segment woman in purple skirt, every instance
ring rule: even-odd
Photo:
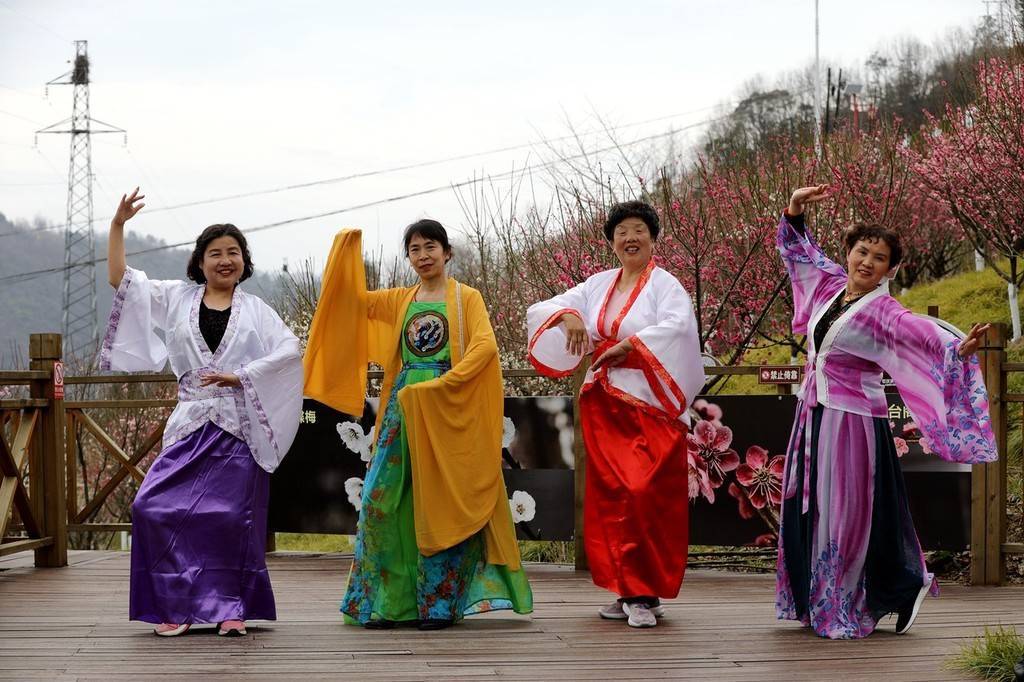
[[[101,370],[162,371],[168,361],[178,380],[178,403],[164,427],[163,450],[148,472],[132,506],[130,619],[157,624],[155,634],[165,636],[183,635],[193,624],[219,624],[220,635],[244,635],[246,619],[275,620],[274,598],[265,561],[269,476],[289,449],[297,431],[302,402],[302,366],[298,340],[269,306],[236,286],[252,274],[253,266],[244,235],[231,224],[209,226],[199,237],[187,268],[188,281],[148,279],[144,272],[127,267],[123,236],[124,224],[144,206],[137,190],[122,200],[111,223],[108,247],[109,281],[117,289],[100,356]]]
[[[974,325],[964,340],[904,308],[888,294],[888,282],[902,258],[898,234],[879,225],[857,224],[843,234],[847,269],[825,257],[804,222],[803,208],[828,198],[827,185],[796,189],[778,226],[777,245],[792,282],[795,333],[807,335],[808,354],[805,375],[786,461],[777,572],[777,617],[802,621],[820,636],[839,640],[869,636],[884,615],[897,614],[896,633],[909,630],[927,593],[936,593],[933,577],[927,570],[912,521],[887,413],[887,404],[881,381],[883,371],[892,378],[931,451],[944,459],[964,463],[988,462],[997,458],[985,390],[977,359],[973,356],[988,325]]]

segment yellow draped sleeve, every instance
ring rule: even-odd
[[[366,389],[368,354],[368,300],[361,246],[361,232],[357,230],[342,230],[335,237],[322,280],[320,297],[311,325],[304,358],[305,395],[346,414],[362,416]]]
[[[458,311],[454,280],[449,280],[447,308],[450,323],[453,367],[443,375],[433,380],[404,387],[398,394],[409,445],[412,469],[414,510],[417,544],[421,553],[429,556],[460,543],[480,531],[484,532],[487,563],[508,565],[513,570],[520,568],[520,558],[501,468],[501,440],[503,416],[503,385],[496,341],[482,297],[475,289],[462,285],[462,310],[464,338],[459,334]]]
[[[367,377],[368,363],[373,362],[382,366],[385,374],[381,395],[387,396],[401,363],[399,341],[401,320],[415,292],[415,288],[401,288],[367,291],[361,244],[361,230],[345,229],[336,235],[322,279],[320,296],[311,326],[304,359],[305,395],[346,414],[359,416],[363,414]],[[384,410],[380,409],[377,418],[378,433]]]

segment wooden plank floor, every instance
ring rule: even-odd
[[[680,598],[668,605],[668,616],[653,630],[633,630],[623,623],[599,620],[594,612],[609,596],[591,584],[588,576],[560,566],[530,565],[536,608],[532,618],[493,614],[477,617],[444,632],[425,633],[414,630],[370,631],[343,625],[337,607],[349,560],[339,555],[274,555],[268,559],[278,603],[278,622],[250,624],[248,637],[225,640],[204,629],[173,640],[154,637],[146,624],[127,622],[129,556],[115,552],[75,552],[67,569],[33,569],[30,553],[0,559],[0,679],[92,680],[233,678],[251,680],[559,680],[844,680],[952,680],[965,678],[942,668],[944,659],[987,624],[1012,624],[1024,629],[1024,587],[974,588],[944,585],[942,598],[928,600],[915,627],[907,636],[894,636],[891,621],[865,641],[833,642],[819,639],[796,624],[774,620],[772,576],[706,571],[689,571]]]

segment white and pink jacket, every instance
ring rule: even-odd
[[[805,376],[799,395],[806,407],[822,406],[870,417],[887,417],[887,405],[881,381],[883,371],[893,379],[905,403],[932,450],[946,461],[973,463],[993,461],[997,455],[988,409],[987,394],[976,356],[964,359],[958,355],[960,339],[930,320],[913,314],[889,295],[887,278],[838,317],[826,334],[819,349],[814,343],[814,329],[831,304],[846,291],[847,272],[825,255],[808,230],[799,231],[783,216],[778,226],[777,245],[792,282],[794,309],[793,332],[807,335],[808,351]]]

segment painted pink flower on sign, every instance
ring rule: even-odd
[[[762,509],[770,502],[773,507],[778,507],[781,503],[782,479],[784,468],[784,456],[769,457],[768,451],[759,446],[752,446],[746,452],[745,463],[740,465],[736,470],[736,477],[738,481],[745,489],[749,497],[750,503],[757,509]]]
[[[717,426],[710,421],[702,420],[697,423],[692,432],[687,434],[687,446],[689,454],[698,456],[704,462],[710,485],[716,489],[722,485],[728,472],[735,470],[739,465],[740,461],[737,452],[729,447],[733,438],[732,429],[721,425]]]
[[[907,442],[904,438],[898,437],[893,437],[894,442],[896,451],[898,457],[901,457],[909,452],[909,446]]]
[[[696,499],[699,495],[703,495],[708,502],[714,503],[714,492],[710,482],[706,463],[700,455],[693,451],[688,451],[687,455],[688,461],[688,496],[690,500]]]
[[[723,411],[720,406],[714,403],[710,403],[704,399],[697,399],[692,403],[692,408],[702,419],[710,422],[716,427],[721,427],[722,423]]]
[[[727,490],[730,495],[737,499],[738,505],[738,510],[741,518],[746,519],[751,519],[756,515],[757,511],[750,502],[749,498],[744,489],[735,483],[730,483]]]

